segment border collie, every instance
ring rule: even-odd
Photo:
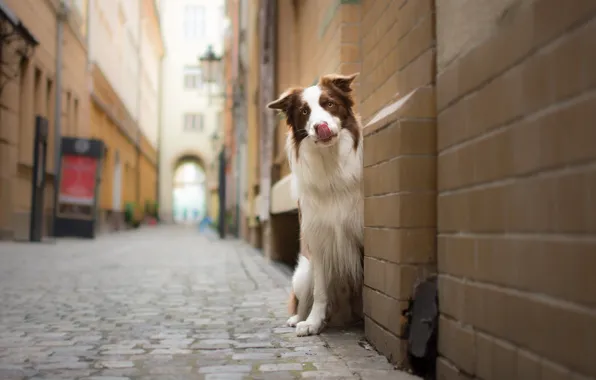
[[[339,325],[362,318],[362,286],[363,270],[362,259],[363,237],[362,146],[361,124],[353,109],[352,85],[358,73],[347,76],[334,74],[322,76],[317,85],[305,88],[290,88],[276,100],[268,104],[268,108],[280,111],[285,115],[289,130],[286,143],[286,148],[292,174],[292,187],[298,198],[302,241],[308,252],[308,257],[301,255],[292,280],[292,293],[289,308],[292,313],[287,325],[296,326],[297,336],[317,335],[326,324]]]

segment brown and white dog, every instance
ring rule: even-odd
[[[361,184],[362,172],[362,141],[360,120],[353,110],[352,84],[357,74],[347,76],[339,75],[328,75],[321,77],[318,84],[307,88],[290,88],[267,107],[284,112],[289,127],[286,148],[292,173],[293,189],[298,195],[302,241],[307,248],[310,258],[301,255],[292,280],[292,286],[297,306],[293,307],[291,299],[290,308],[296,312],[288,321],[289,325],[296,326],[296,333],[300,336],[318,334],[327,322],[341,324],[354,315],[361,316],[361,296],[363,272],[362,263],[363,229],[363,196]],[[354,307],[354,299],[359,306]]]

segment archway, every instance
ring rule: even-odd
[[[173,176],[172,196],[173,216],[175,222],[180,223],[197,223],[207,214],[206,175],[201,161],[198,157],[192,156],[184,156],[178,159],[174,169]]]

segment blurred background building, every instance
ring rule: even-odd
[[[211,69],[201,64],[201,57],[208,55],[221,60],[225,27],[223,1],[203,0],[187,0],[183,1],[161,1],[162,26],[167,53],[163,63],[162,123],[163,127],[160,142],[160,213],[163,220],[195,221],[203,218],[209,210],[212,219],[216,221],[218,212],[217,183],[218,164],[217,160],[223,134],[220,130],[223,123],[223,97],[221,64]]]
[[[159,11],[154,0],[123,0],[91,1],[77,1],[84,4],[84,14],[88,19],[88,67],[90,79],[89,94],[90,113],[88,122],[91,137],[103,140],[106,145],[100,188],[100,225],[113,229],[124,228],[124,207],[133,203],[140,208],[157,200],[158,160],[157,154],[160,123],[161,63],[164,53]]]
[[[28,237],[31,202],[31,173],[33,162],[33,139],[35,116],[39,115],[49,119],[49,128],[45,191],[46,215],[44,226],[45,235],[51,232],[56,156],[55,141],[61,137],[84,137],[102,139],[106,147],[99,187],[98,214],[98,229],[103,231],[124,228],[124,208],[126,204],[142,209],[148,204],[154,204],[157,198],[157,151],[160,104],[160,63],[163,53],[159,12],[153,0],[126,0],[98,1],[94,0],[34,1],[10,1],[2,1],[2,8],[17,20],[21,34],[27,32],[40,44],[28,55],[24,55],[22,49],[11,50],[23,42],[4,39],[2,63],[6,69],[1,128],[7,135],[2,140],[2,184],[1,229],[3,237],[20,239]],[[5,17],[3,28],[11,28]]]

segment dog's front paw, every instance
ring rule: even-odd
[[[297,314],[289,318],[286,323],[288,325],[286,326],[295,327],[299,322],[299,315]]]
[[[322,322],[314,321],[315,322],[307,320],[303,321],[296,324],[296,332],[297,336],[301,337],[306,336],[319,334],[322,328]]]

